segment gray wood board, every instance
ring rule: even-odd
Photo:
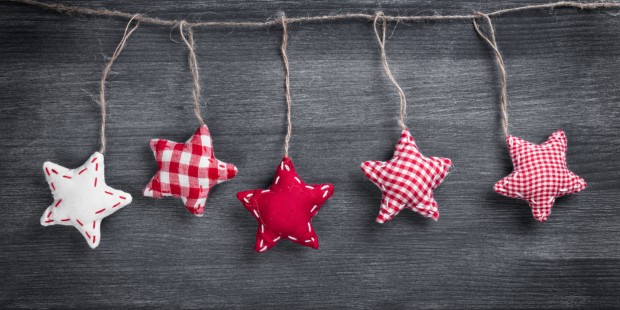
[[[148,142],[154,137],[184,142],[199,125],[192,114],[191,84],[186,50],[171,27],[143,26],[136,32],[115,64],[108,85],[109,121],[106,160],[107,184],[132,194],[135,202],[103,221],[101,246],[92,251],[77,230],[66,226],[40,227],[39,218],[52,199],[41,168],[46,159],[71,168],[78,166],[98,149],[99,112],[95,100],[105,55],[113,53],[127,20],[61,15],[21,5],[0,2],[0,236],[0,305],[7,307],[284,307],[565,308],[618,306],[620,278],[620,175],[619,96],[620,19],[612,11],[542,10],[507,15],[494,19],[508,74],[510,126],[513,134],[539,144],[558,128],[567,131],[569,168],[589,182],[586,191],[557,200],[548,223],[536,223],[526,202],[496,195],[491,186],[512,169],[499,124],[499,82],[491,51],[476,35],[469,21],[391,24],[387,52],[395,76],[408,96],[408,125],[425,155],[451,158],[456,168],[435,192],[442,217],[435,223],[407,210],[385,225],[375,224],[381,192],[362,175],[359,166],[363,160],[389,160],[400,132],[397,124],[398,96],[383,73],[371,24],[362,21],[290,24],[289,50],[293,105],[293,133],[290,152],[300,176],[309,183],[332,182],[337,191],[313,221],[321,240],[318,252],[285,241],[260,256],[252,251],[257,223],[235,198],[237,191],[268,186],[283,153],[286,110],[283,92],[283,69],[279,52],[281,29],[195,29],[205,106],[202,113],[212,132],[218,159],[236,164],[240,171],[234,180],[214,187],[203,219],[190,215],[176,198],[156,200],[141,196],[143,187],[157,170]],[[282,10],[292,16],[383,10],[389,14],[462,14],[526,4],[532,0],[489,3],[466,1],[320,1],[316,2],[252,1],[70,1],[66,3],[146,13],[158,17],[194,20],[264,20]]]

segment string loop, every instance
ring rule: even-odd
[[[135,30],[139,27],[140,23],[138,20],[134,26],[130,28],[132,23],[140,14],[135,14],[128,22],[121,40],[117,46],[112,56],[111,56],[104,69],[100,83],[100,94],[99,98],[101,111],[100,145],[100,153],[104,154],[106,149],[106,140],[105,136],[106,122],[106,115],[105,84],[108,75],[114,62],[118,57],[124,48],[126,44],[127,40]]]
[[[185,21],[183,20],[178,23],[180,35],[188,50],[188,61],[190,69],[192,75],[193,91],[193,97],[194,105],[193,107],[194,113],[199,122],[201,126],[205,124],[203,119],[201,115],[200,106],[201,87],[200,84],[199,68],[197,62],[196,56],[194,51],[195,47],[192,27]]]
[[[288,58],[287,53],[287,43],[288,37],[287,26],[287,22],[286,18],[284,14],[281,15],[282,36],[281,49],[281,53],[285,71],[285,93],[287,108],[287,133],[285,139],[284,149],[285,153],[285,157],[289,157],[289,143],[292,133],[291,108],[290,80],[290,71]]]
[[[387,21],[386,17],[383,12],[377,12],[374,16],[373,25],[374,31],[381,50],[381,59],[383,66],[384,71],[386,75],[398,92],[400,104],[400,110],[398,123],[402,130],[407,129],[405,122],[407,111],[407,106],[406,97],[404,92],[397,82],[392,73],[388,63],[385,48],[386,43]],[[381,17],[382,23],[381,35],[379,32],[377,24]]]
[[[488,35],[484,34],[477,23],[476,18],[472,20],[476,32],[491,48],[493,50],[499,73],[500,73],[501,87],[500,101],[501,115],[501,124],[503,132],[505,136],[509,135],[508,123],[507,100],[507,87],[506,72],[503,58],[498,48],[496,40],[494,27],[491,19],[489,15],[484,13],[476,12],[476,14],[486,22],[489,29],[487,31]]]

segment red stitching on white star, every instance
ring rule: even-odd
[[[113,189],[105,184],[103,155],[95,152],[87,162],[77,169],[68,169],[49,162],[44,163],[44,172],[55,199],[44,213],[41,219],[41,224],[45,226],[58,224],[74,226],[81,232],[91,248],[96,248],[101,238],[97,238],[100,228],[97,222],[131,202],[131,196],[127,194]],[[88,165],[98,165],[100,169],[91,169],[92,173],[81,176],[87,169]],[[93,223],[86,227],[82,222]],[[103,160],[97,162],[98,156]],[[117,201],[115,192],[119,193]],[[108,207],[113,205],[112,210]],[[56,191],[57,186],[60,190]]]

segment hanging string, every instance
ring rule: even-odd
[[[287,133],[285,139],[285,143],[284,147],[285,151],[285,156],[288,157],[289,155],[289,143],[291,136],[292,132],[291,109],[290,79],[289,67],[289,63],[287,53],[287,43],[288,37],[287,26],[287,22],[286,18],[283,13],[281,17],[282,33],[281,54],[284,65],[285,71],[285,93],[287,108]]]
[[[285,53],[286,45],[286,23],[305,22],[317,22],[351,20],[356,19],[373,21],[376,34],[382,49],[382,60],[384,60],[385,48],[385,30],[387,21],[428,21],[451,20],[472,20],[477,32],[494,50],[502,81],[501,107],[502,111],[502,125],[504,134],[508,136],[508,124],[505,72],[503,60],[495,42],[495,35],[490,17],[531,10],[566,8],[575,8],[583,10],[608,9],[620,9],[620,3],[610,2],[604,2],[584,3],[572,1],[562,1],[545,4],[535,4],[499,10],[487,13],[476,13],[468,15],[387,16],[382,13],[373,14],[355,13],[301,17],[285,19],[284,14],[280,20],[272,19],[261,22],[242,21],[238,22],[217,21],[213,22],[189,22],[156,18],[119,11],[103,9],[94,9],[76,6],[69,6],[57,3],[48,3],[35,0],[6,0],[10,2],[24,4],[65,14],[80,14],[85,15],[130,18],[124,37],[107,66],[102,78],[101,89],[102,122],[101,131],[101,152],[105,151],[105,80],[112,64],[124,46],[126,40],[138,26],[138,24],[128,32],[128,28],[133,20],[154,25],[179,25],[184,40],[190,51],[190,65],[194,78],[195,113],[202,125],[204,123],[197,107],[200,89],[197,76],[198,68],[196,64],[193,49],[193,38],[192,27],[239,27],[256,28],[267,27],[278,24],[283,25],[283,38],[282,47],[286,70],[286,77],[288,113],[288,131],[285,143],[285,154],[288,155],[288,144],[291,132],[290,111],[290,93],[288,89],[288,60]],[[488,23],[490,30],[490,38],[481,32],[476,21],[481,17]],[[401,97],[401,117],[398,123],[405,129],[403,107],[405,103],[401,88],[393,81],[398,90]],[[383,22],[382,38],[380,40],[376,24],[380,16]],[[188,28],[188,38],[184,37],[183,26]],[[384,65],[387,70],[388,77],[392,76],[388,66]]]
[[[384,70],[385,73],[396,89],[398,93],[400,102],[400,110],[398,123],[402,130],[407,129],[405,122],[406,117],[407,109],[406,97],[404,92],[395,79],[392,73],[388,63],[385,49],[386,39],[387,25],[387,21],[383,12],[379,12],[375,14],[373,25],[374,31],[380,47],[381,51],[381,58]],[[377,24],[380,17],[382,20],[382,27],[381,34],[380,36]]]
[[[105,87],[105,83],[108,75],[114,62],[118,57],[124,48],[127,40],[135,30],[139,27],[140,23],[139,21],[130,29],[132,23],[140,14],[136,14],[128,22],[126,27],[122,38],[106,65],[104,69],[100,83],[100,98],[99,98],[101,110],[101,126],[100,130],[101,140],[100,153],[104,154],[106,149],[106,140],[105,136],[106,122],[106,114]]]
[[[485,40],[494,51],[495,59],[500,74],[501,86],[500,104],[501,112],[501,125],[505,136],[509,135],[508,123],[507,100],[507,87],[505,66],[503,58],[498,48],[495,36],[495,31],[491,19],[488,14],[478,13],[478,16],[485,20],[489,29],[487,30],[488,36],[482,32],[475,18],[473,20],[473,24],[476,31],[481,38]]]
[[[192,75],[193,89],[194,109],[194,113],[199,122],[201,126],[205,125],[204,121],[201,115],[200,108],[200,96],[201,90],[199,76],[199,70],[194,50],[195,44],[194,46],[193,32],[192,27],[188,25],[187,21],[180,21],[178,25],[179,25],[180,35],[188,50],[188,59],[190,70]],[[186,30],[183,28],[186,27]]]
[[[583,10],[606,9],[616,9],[620,8],[620,3],[610,2],[601,2],[585,3],[574,1],[559,1],[559,2],[540,4],[532,4],[490,12],[485,14],[491,17],[531,10],[566,8],[574,8]],[[58,3],[43,2],[35,0],[5,0],[8,1],[33,6],[66,14],[75,14],[124,18],[132,18],[134,14],[120,11],[104,9],[97,9],[75,6],[70,6]],[[288,18],[288,23],[307,22],[320,22],[350,20],[357,19],[362,20],[373,21],[376,16],[374,14],[358,13],[345,13],[341,14],[297,17],[295,18]],[[282,22],[278,19],[268,19],[270,20],[257,22],[249,21],[234,22],[222,21],[200,22],[187,22],[188,26],[193,27],[234,27],[257,28],[265,28],[278,25]],[[472,14],[470,15],[430,15],[408,16],[387,16],[383,17],[389,22],[398,21],[408,22],[419,21],[428,21],[471,20],[479,18],[479,14]],[[166,26],[174,26],[178,24],[179,20],[169,20],[141,15],[135,20],[148,24]]]

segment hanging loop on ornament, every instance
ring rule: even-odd
[[[485,31],[489,33],[487,35],[482,31],[477,22],[477,18],[472,19],[475,30],[480,37],[490,46],[494,53],[496,63],[500,74],[501,86],[500,102],[501,114],[501,123],[503,132],[505,136],[509,135],[508,123],[507,100],[507,87],[506,72],[503,58],[501,53],[498,48],[496,40],[495,31],[492,21],[488,14],[486,14],[479,12],[474,12],[478,17],[483,19],[487,23],[488,29]]]
[[[405,122],[407,111],[407,106],[406,97],[404,92],[394,77],[389,66],[387,59],[385,47],[386,43],[387,19],[383,12],[378,12],[374,14],[373,22],[373,26],[376,37],[380,47],[381,53],[381,58],[384,71],[386,75],[398,92],[399,98],[400,107],[398,123],[402,130],[407,129]],[[378,22],[380,18],[382,24],[381,28],[381,35],[378,26]]]
[[[104,69],[100,83],[100,94],[99,99],[101,111],[101,126],[100,130],[101,140],[100,153],[104,155],[106,148],[106,140],[105,136],[106,122],[106,112],[105,89],[105,84],[108,75],[111,70],[112,65],[118,57],[124,48],[126,44],[127,40],[135,30],[139,27],[140,23],[138,20],[135,25],[131,26],[132,22],[141,14],[135,14],[129,21],[126,26],[123,36],[121,40],[117,46],[113,54],[109,59]]]
[[[201,115],[200,106],[201,87],[200,85],[199,68],[197,62],[196,56],[194,51],[195,47],[192,26],[188,24],[184,19],[178,23],[181,38],[186,46],[188,50],[188,61],[190,69],[192,75],[193,91],[194,109],[194,113],[199,122],[201,126],[205,124],[203,119]]]
[[[284,66],[285,72],[285,95],[287,107],[287,134],[286,134],[284,147],[285,153],[285,157],[289,157],[289,143],[291,136],[292,132],[291,109],[291,105],[290,80],[290,71],[288,58],[287,53],[287,43],[288,37],[286,16],[282,13],[281,17],[282,35],[281,50],[281,54]]]

